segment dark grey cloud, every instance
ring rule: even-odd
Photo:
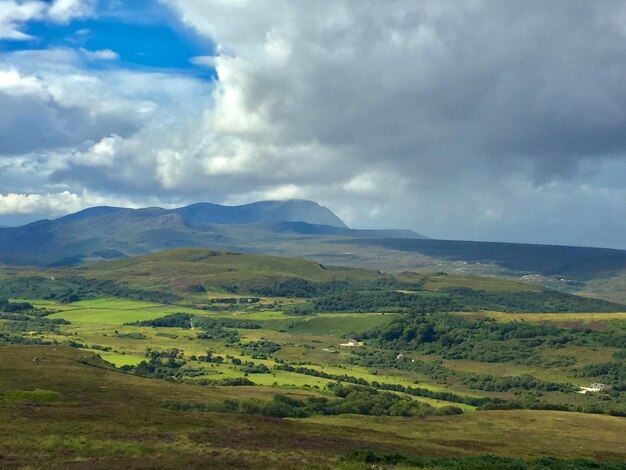
[[[38,151],[80,146],[86,141],[97,141],[112,134],[127,137],[138,129],[138,123],[134,117],[124,113],[109,112],[93,115],[89,108],[63,106],[49,97],[28,94],[17,96],[0,92],[0,107],[3,111],[0,115],[0,154],[24,154]]]

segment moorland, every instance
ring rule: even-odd
[[[179,249],[113,261],[47,269],[4,267],[0,270],[0,413],[0,467],[140,468],[273,467],[361,468],[374,466],[445,468],[626,468],[626,305],[567,293],[506,279],[439,272],[407,272],[388,274],[373,270],[330,266],[301,259],[202,249]],[[597,390],[581,394],[594,383]]]

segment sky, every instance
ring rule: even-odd
[[[200,201],[233,205],[268,199],[312,199],[328,207],[353,228],[409,228],[435,238],[596,246],[626,248],[626,2],[606,0],[457,1],[453,0],[336,0],[329,2],[294,0],[0,0],[0,225],[16,225],[61,215],[95,205],[176,207]]]

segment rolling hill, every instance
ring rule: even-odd
[[[218,289],[222,286],[237,284],[258,285],[270,284],[284,280],[296,278],[311,282],[347,281],[372,281],[383,278],[379,272],[360,268],[349,268],[323,265],[303,259],[264,255],[257,255],[193,248],[172,250],[120,260],[92,264],[87,266],[71,267],[56,271],[60,275],[78,275],[91,278],[121,280],[134,285],[154,288],[159,286],[181,292],[192,290],[197,286],[210,289]]]
[[[300,301],[302,312],[340,312],[385,311],[393,313],[417,311],[425,312],[476,311],[537,312],[624,312],[625,305],[600,299],[591,299],[510,280],[491,277],[448,275],[444,273],[423,274],[406,272],[393,276],[373,270],[322,265],[305,259],[191,248],[171,250],[125,259],[43,271],[15,269],[8,276],[0,277],[0,298],[33,298],[58,299],[65,303],[101,297],[117,297],[166,303],[207,301],[206,295],[228,296],[232,294],[257,297],[309,299]]]

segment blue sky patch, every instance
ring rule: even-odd
[[[59,47],[82,48],[93,51],[109,49],[120,56],[114,65],[130,69],[168,69],[210,79],[216,78],[215,71],[208,68],[192,64],[189,59],[196,56],[210,56],[215,54],[215,46],[208,40],[199,36],[192,30],[176,20],[169,9],[151,1],[139,0],[125,3],[124,8],[110,6],[93,19],[75,20],[68,24],[54,24],[47,22],[33,21],[23,26],[22,31],[34,37],[31,41],[0,41],[0,51],[6,52],[20,50],[47,49]],[[94,62],[93,68],[113,65]]]

